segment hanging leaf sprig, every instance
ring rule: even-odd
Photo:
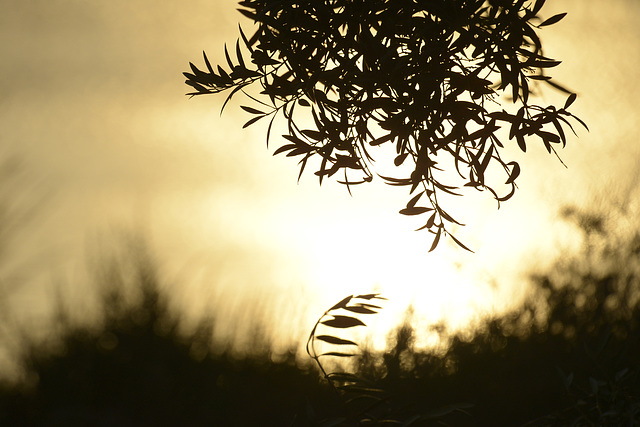
[[[230,91],[222,108],[239,91],[250,97],[255,105],[241,107],[251,116],[244,128],[270,116],[267,132],[267,145],[275,117],[281,113],[287,121],[286,142],[273,153],[299,158],[300,178],[310,158],[319,158],[316,174],[320,180],[339,174],[338,181],[348,186],[371,182],[375,174],[391,185],[408,187],[410,200],[400,213],[426,217],[423,228],[433,234],[432,251],[445,233],[462,247],[467,248],[449,232],[452,224],[461,224],[439,203],[440,194],[457,194],[461,186],[489,191],[499,203],[513,197],[520,168],[519,163],[502,159],[505,145],[514,144],[525,152],[530,144],[541,144],[550,154],[567,144],[567,129],[575,133],[572,123],[586,124],[568,111],[577,96],[546,74],[561,62],[545,56],[538,30],[558,22],[567,14],[562,13],[544,20],[538,15],[546,0],[243,0],[239,11],[257,25],[250,38],[240,28],[240,39],[236,42],[234,59],[225,46],[226,67],[211,65],[205,54],[203,71],[191,63],[186,83],[194,89],[189,96]],[[381,175],[376,166],[376,146],[391,145],[395,148],[394,163],[402,173],[398,176]],[[568,95],[563,106],[532,104],[537,88],[544,84]],[[488,180],[488,169],[502,170],[504,179],[496,183]],[[454,164],[455,174],[444,174],[442,164]],[[246,91],[248,86],[261,88],[257,96]],[[311,123],[310,128],[302,128],[300,123]]]

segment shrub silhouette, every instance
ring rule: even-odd
[[[418,332],[408,323],[398,329],[389,349],[382,355],[369,354],[362,358],[358,369],[361,375],[377,378],[376,385],[388,392],[391,405],[403,406],[418,414],[425,408],[445,407],[455,402],[469,403],[474,406],[449,406],[455,410],[441,420],[450,425],[519,425],[536,426],[559,425],[638,425],[640,421],[640,257],[640,233],[635,232],[616,239],[616,224],[602,215],[568,210],[579,217],[587,244],[579,255],[568,261],[559,262],[549,273],[534,275],[535,292],[524,306],[502,317],[486,318],[473,337],[447,333],[446,328],[440,328],[441,338],[450,344],[444,355],[414,349],[411,338]],[[600,224],[595,229],[584,224]]]
[[[84,327],[66,323],[59,345],[52,348],[34,342],[23,354],[23,365],[39,379],[30,388],[5,385],[0,392],[0,425],[292,425],[387,425],[392,422],[426,426],[437,425],[463,426],[636,425],[640,422],[640,233],[634,232],[615,238],[616,223],[602,215],[566,210],[583,227],[586,245],[581,253],[532,278],[536,290],[524,306],[504,316],[486,318],[473,336],[450,333],[441,324],[434,327],[448,347],[435,351],[415,348],[415,336],[426,331],[416,330],[409,321],[398,328],[385,351],[378,353],[346,343],[347,325],[361,325],[355,319],[377,309],[373,294],[350,297],[330,308],[317,322],[325,328],[311,331],[326,347],[314,346],[309,353],[325,366],[329,357],[353,360],[343,375],[296,362],[294,351],[276,361],[265,346],[242,358],[219,346],[210,333],[214,320],[203,321],[198,329],[188,334],[178,332],[179,317],[169,309],[152,266],[143,258],[134,259],[135,269],[126,271],[140,291],[138,299],[127,300],[120,284],[121,271],[112,269],[102,277],[111,285],[104,287],[101,326]],[[332,356],[328,353],[351,353],[353,357]],[[322,375],[333,383],[333,390]]]
[[[213,320],[204,320],[196,330],[187,334],[179,332],[179,317],[169,309],[166,298],[160,290],[156,271],[146,257],[137,256],[133,262],[134,279],[121,277],[123,270],[113,265],[100,280],[108,280],[102,287],[101,307],[103,320],[99,327],[74,325],[62,316],[58,321],[62,333],[56,346],[33,342],[23,351],[22,360],[25,369],[36,379],[31,386],[4,384],[0,393],[0,425],[31,426],[109,425],[128,426],[152,425],[156,426],[305,425],[310,408],[329,414],[336,407],[327,385],[319,382],[319,375],[308,365],[298,366],[293,350],[272,360],[271,350],[266,347],[256,348],[254,353],[241,358],[227,348],[223,348],[212,338]],[[126,279],[134,284],[140,292],[138,298],[128,299],[121,279]]]

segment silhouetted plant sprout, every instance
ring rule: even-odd
[[[367,326],[364,322],[353,315],[376,314],[382,307],[368,302],[375,299],[386,300],[378,294],[364,294],[355,296],[351,295],[345,298],[324,312],[313,327],[308,339],[306,347],[307,353],[316,363],[324,377],[334,390],[341,394],[348,394],[347,404],[362,401],[368,402],[363,408],[359,408],[356,415],[358,422],[371,419],[372,417],[368,410],[378,405],[384,400],[381,396],[382,390],[375,387],[373,383],[360,376],[347,372],[343,368],[331,372],[321,360],[329,357],[340,358],[350,358],[358,355],[351,350],[359,345],[356,342],[339,336],[343,330],[359,326]],[[317,341],[321,341],[324,345],[328,344],[332,347],[337,347],[336,351],[328,351],[319,353],[316,347]],[[339,330],[334,334],[317,334],[318,328],[323,326]],[[336,313],[347,311],[350,315]]]
[[[512,140],[525,152],[529,141],[541,143],[550,154],[567,144],[566,127],[575,133],[570,119],[587,125],[568,111],[577,96],[544,74],[561,62],[545,56],[537,30],[561,21],[565,12],[543,20],[538,15],[546,0],[434,0],[417,2],[406,0],[243,0],[239,11],[258,26],[250,38],[241,30],[233,59],[225,45],[226,69],[219,65],[215,69],[204,54],[205,70],[190,63],[191,71],[185,73],[192,96],[230,91],[222,108],[240,91],[256,103],[252,106],[240,106],[253,117],[244,124],[245,128],[268,116],[267,145],[275,117],[281,112],[287,123],[286,143],[273,152],[299,158],[300,178],[310,158],[320,161],[315,174],[322,181],[339,173],[343,178],[339,182],[348,186],[370,182],[378,174],[389,185],[410,187],[410,200],[400,214],[427,216],[423,228],[435,236],[430,251],[436,247],[443,233],[450,236],[459,246],[468,249],[448,231],[452,224],[463,225],[441,207],[439,196],[446,194],[458,195],[462,186],[489,191],[499,203],[513,197],[520,168],[519,163],[502,159],[506,143]],[[562,107],[536,105],[530,100],[542,82],[569,95]],[[381,175],[375,167],[376,147],[390,144],[395,147],[394,163],[400,176]],[[506,188],[487,180],[487,173],[493,164],[503,171]],[[502,108],[501,94],[512,101],[513,107]],[[248,88],[259,86],[260,94],[250,93]],[[444,175],[448,169],[455,169],[456,174]],[[246,48],[251,59],[242,57]]]
[[[324,312],[312,329],[308,338],[306,349],[307,353],[317,364],[324,377],[335,390],[353,390],[368,391],[361,388],[359,384],[361,380],[351,374],[344,372],[328,372],[321,361],[321,358],[328,357],[349,358],[357,355],[352,352],[347,352],[349,348],[358,346],[357,342],[334,335],[317,335],[317,329],[322,325],[340,330],[367,325],[356,317],[334,313],[341,310],[361,315],[368,314],[375,314],[383,307],[359,300],[369,301],[375,299],[387,299],[375,294],[351,295],[345,298]],[[340,350],[318,353],[316,347],[317,340],[335,346],[339,346]]]

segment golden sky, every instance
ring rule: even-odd
[[[116,229],[136,230],[147,238],[156,252],[175,303],[191,314],[213,310],[234,325],[251,315],[246,308],[255,303],[284,342],[305,335],[316,317],[335,302],[352,293],[380,291],[390,298],[386,311],[396,320],[411,301],[421,317],[434,321],[443,317],[461,325],[480,310],[502,309],[525,293],[527,272],[544,267],[576,243],[571,227],[559,221],[558,212],[565,204],[611,203],[637,195],[638,145],[638,68],[640,57],[640,3],[633,0],[559,0],[547,3],[541,13],[547,17],[566,10],[568,17],[541,32],[547,55],[564,61],[552,74],[579,94],[573,111],[590,125],[591,133],[581,130],[561,155],[567,170],[541,147],[513,155],[523,168],[517,195],[498,209],[487,193],[459,200],[454,210],[467,225],[457,233],[476,253],[466,253],[445,242],[429,255],[429,234],[411,231],[417,224],[397,214],[407,200],[403,190],[376,182],[349,195],[343,187],[329,182],[320,189],[311,173],[296,184],[297,166],[291,159],[271,156],[279,141],[265,149],[263,127],[240,128],[248,116],[230,107],[221,118],[219,112],[224,97],[207,96],[188,99],[182,75],[190,61],[200,64],[203,49],[213,62],[223,62],[223,43],[235,44],[238,21],[248,30],[251,25],[235,11],[236,3],[232,0],[165,2],[147,0],[127,1],[50,0],[0,1],[1,72],[0,119],[3,156],[21,161],[21,171],[3,182],[3,194],[17,210],[40,200],[35,217],[11,228],[13,238],[5,241],[2,275],[19,274],[16,285],[2,294],[5,301],[26,317],[41,316],[61,282],[69,292],[70,301],[81,302],[90,282],[82,279],[87,255]],[[219,333],[238,333],[222,321]],[[556,94],[548,93],[543,101],[557,101]]]

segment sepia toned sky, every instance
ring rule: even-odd
[[[276,137],[267,150],[262,126],[240,129],[248,117],[234,105],[219,114],[224,96],[187,97],[183,75],[190,61],[201,65],[203,49],[212,61],[224,63],[223,45],[236,43],[238,21],[249,32],[252,24],[235,11],[236,2],[227,0],[160,3],[149,1],[27,0],[19,2],[0,0],[0,142],[0,154],[13,168],[2,183],[2,202],[21,219],[26,211],[34,214],[8,226],[2,249],[3,303],[32,323],[45,317],[54,295],[61,287],[71,304],[86,311],[92,284],[86,275],[87,259],[117,244],[113,236],[134,230],[150,242],[175,305],[189,317],[215,312],[221,318],[219,334],[239,335],[236,326],[256,316],[284,343],[301,338],[325,309],[348,294],[379,291],[390,299],[381,319],[398,320],[409,303],[426,322],[443,319],[462,326],[482,310],[503,309],[526,294],[526,274],[543,268],[578,244],[573,228],[558,217],[563,205],[602,206],[637,197],[640,145],[638,141],[638,67],[640,60],[640,3],[632,0],[559,0],[547,3],[541,13],[547,17],[566,11],[567,18],[541,32],[547,55],[564,61],[551,74],[579,95],[572,111],[588,123],[591,132],[580,130],[561,154],[567,169],[541,147],[513,155],[523,168],[517,195],[498,209],[487,193],[455,201],[455,212],[466,225],[456,235],[476,251],[472,255],[444,242],[431,254],[429,234],[411,231],[420,225],[397,214],[407,200],[404,190],[377,182],[354,191],[354,198],[335,182],[319,186],[311,173],[296,184],[297,166],[291,159],[270,155],[279,145]],[[548,92],[540,102],[565,102],[557,94]]]

